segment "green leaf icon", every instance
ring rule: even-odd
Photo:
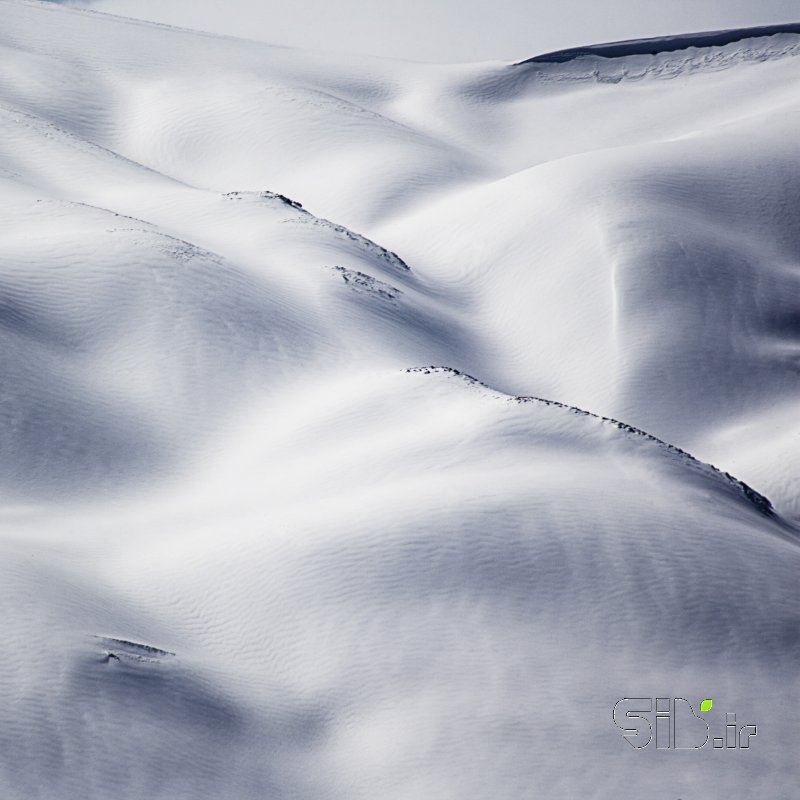
[[[703,713],[708,711],[712,709],[713,703],[713,699],[703,699],[700,703],[700,712]]]

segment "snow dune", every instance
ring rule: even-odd
[[[0,0],[0,625],[6,645],[0,658],[0,786],[3,798],[414,798],[623,797],[729,797],[746,792],[793,799],[798,779],[793,709],[800,652],[800,465],[796,403],[800,307],[798,27],[589,48],[570,59],[547,57],[520,64],[433,66],[315,54],[143,23],[31,0]],[[708,721],[724,728],[726,710],[759,728],[749,751],[634,751],[611,722],[619,697],[715,699]]]

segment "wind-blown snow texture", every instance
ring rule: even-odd
[[[30,0],[0,0],[0,632],[0,795],[5,799],[210,798],[513,800],[520,798],[796,798],[800,632],[800,425],[796,411],[800,357],[800,38],[796,28],[636,45],[622,53],[590,47],[577,58],[445,67],[327,56],[137,22]],[[749,750],[635,751],[612,723],[612,707],[622,697],[714,698],[708,720],[719,730],[727,710],[759,728]]]

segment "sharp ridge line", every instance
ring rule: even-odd
[[[725,478],[727,482],[735,486],[756,509],[765,516],[772,517],[777,516],[772,503],[768,498],[731,474],[697,458],[690,453],[643,430],[627,423],[591,412],[581,408],[550,399],[526,395],[509,395],[493,388],[477,378],[451,367],[439,366],[407,368],[406,373],[441,374],[449,374],[462,378],[465,382],[485,389],[509,401],[519,403],[538,403],[549,406],[555,406],[583,416],[587,416],[613,425],[622,431],[642,437],[695,464],[712,470],[717,476]]]

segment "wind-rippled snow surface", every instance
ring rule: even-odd
[[[323,55],[202,34],[26,0],[0,0],[0,793],[3,800],[251,800],[517,800],[521,798],[796,798],[800,637],[800,218],[800,35],[788,30],[659,43],[530,63],[435,66]],[[612,722],[612,708],[623,697],[712,699],[711,732],[723,736],[726,710],[759,729],[748,749],[635,750]]]

